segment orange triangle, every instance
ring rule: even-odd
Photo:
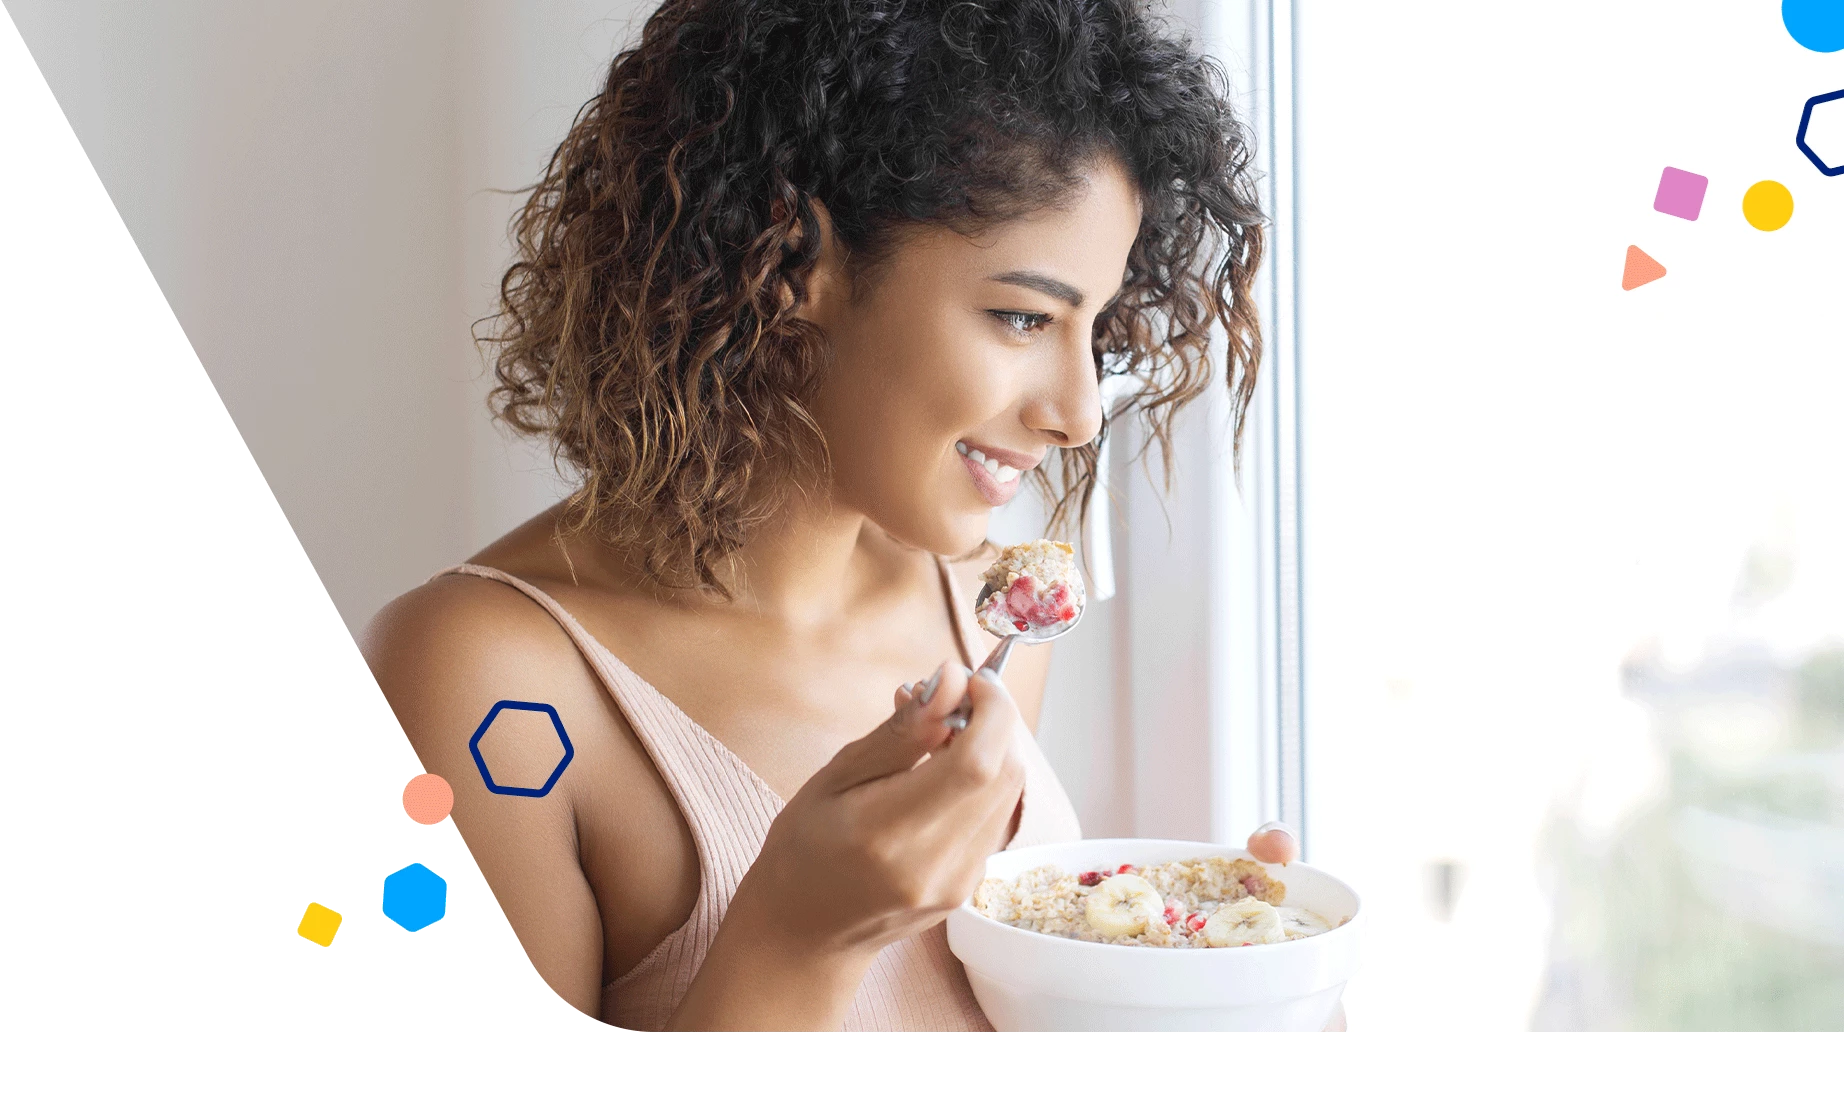
[[[1623,290],[1630,290],[1664,277],[1667,272],[1665,267],[1636,246],[1628,246],[1622,282]]]

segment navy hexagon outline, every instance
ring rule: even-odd
[[[501,700],[493,705],[470,739],[469,750],[488,790],[496,794],[537,798],[548,795],[574,757],[574,748],[555,708],[549,704],[508,700]],[[496,783],[481,752],[479,743],[501,710],[520,710],[542,712],[549,716],[564,750],[563,756],[543,785],[537,788],[503,786]]]
[[[1806,137],[1813,111],[1817,105],[1844,98],[1844,88],[1833,92],[1812,97],[1805,104],[1796,139],[1796,143],[1800,151],[1826,176],[1836,176],[1844,174],[1844,165],[1828,166],[1807,143]]]

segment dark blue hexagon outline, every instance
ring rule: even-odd
[[[1827,165],[1806,142],[1806,136],[1813,110],[1817,105],[1844,98],[1844,88],[1830,93],[1814,96],[1806,102],[1796,138],[1796,143],[1801,152],[1826,176],[1836,176],[1844,174],[1844,164],[1835,167]]]
[[[496,794],[537,798],[548,795],[574,757],[574,748],[554,707],[548,704],[508,700],[501,700],[493,705],[470,739],[469,750],[488,790]],[[549,716],[564,750],[563,756],[543,785],[537,788],[503,786],[496,783],[480,750],[480,741],[500,712],[508,709],[542,712]]]

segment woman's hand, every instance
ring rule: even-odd
[[[706,960],[674,1020],[678,1028],[837,1028],[872,958],[887,944],[931,927],[968,898],[983,877],[986,857],[1000,847],[1023,789],[1025,768],[1014,746],[1019,714],[1003,684],[994,676],[947,664],[915,694],[899,693],[897,712],[871,734],[846,746],[791,799],[771,827],[757,860],[740,884]],[[944,721],[965,695],[972,701],[971,721],[946,745],[951,733]]]

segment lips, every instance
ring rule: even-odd
[[[1023,473],[1035,468],[1042,459],[1027,454],[992,447],[980,448],[963,441],[956,441],[956,451],[961,457],[977,490],[988,503],[996,507],[1005,504],[1016,494]]]
[[[962,461],[981,497],[993,507],[1003,506],[1015,495],[1020,485],[1021,473],[1011,468],[1012,478],[1003,482],[983,464],[975,461],[968,456],[963,456]]]

